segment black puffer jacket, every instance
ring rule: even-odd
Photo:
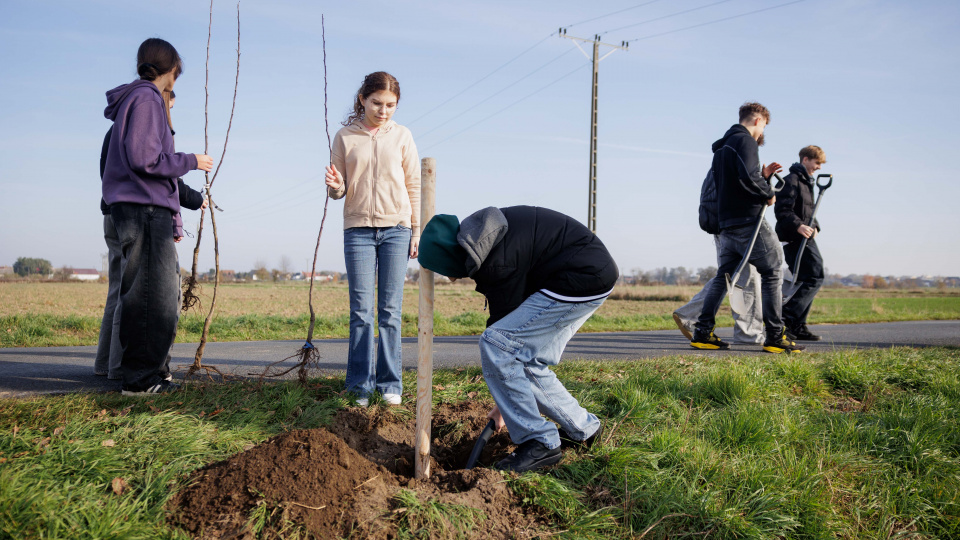
[[[735,124],[718,140],[711,146],[714,153],[713,170],[718,182],[718,209],[720,229],[735,228],[755,223],[767,200],[775,195],[767,180],[762,177],[757,143],[743,125]]]
[[[614,286],[619,276],[619,271],[612,257],[598,237],[585,226],[572,218],[550,209],[527,206],[516,206],[500,209],[507,222],[507,230],[498,242],[481,250],[481,264],[471,276],[477,283],[476,290],[484,295],[489,302],[490,314],[487,325],[493,324],[517,308],[531,295],[543,289],[567,297],[588,297],[608,293]],[[470,220],[483,219],[483,210],[464,219],[460,229],[482,229]]]
[[[776,232],[780,240],[786,242],[802,241],[803,236],[799,234],[798,229],[801,224],[808,225],[813,212],[815,203],[814,196],[815,179],[809,176],[803,166],[799,163],[794,163],[790,168],[790,173],[784,179],[785,184],[783,188],[777,195],[777,200],[775,204],[775,214],[777,219]],[[821,226],[815,219],[813,227],[819,231]]]

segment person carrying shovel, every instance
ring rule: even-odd
[[[714,335],[715,319],[725,291],[725,276],[734,274],[743,259],[755,266],[761,277],[762,313],[766,335],[762,350],[773,353],[787,353],[798,352],[805,349],[786,337],[781,317],[782,250],[773,230],[763,217],[764,209],[776,201],[774,189],[767,180],[783,168],[776,162],[762,167],[759,160],[759,147],[764,141],[764,130],[770,119],[769,109],[758,103],[745,103],[739,110],[739,123],[732,126],[712,147],[714,153],[713,170],[718,182],[719,244],[717,275],[707,292],[691,343],[694,348],[706,350],[728,349],[730,345]]]
[[[518,449],[495,465],[497,469],[521,472],[539,469],[561,461],[561,445],[590,447],[602,434],[602,424],[596,416],[582,407],[549,368],[558,364],[566,344],[611,293],[620,274],[616,264],[600,239],[581,223],[561,213],[540,207],[517,206],[500,209],[488,206],[459,222],[456,216],[438,214],[424,227],[419,246],[419,262],[423,267],[450,278],[470,277],[489,303],[490,316],[479,342],[483,375],[496,404],[490,416],[499,428],[505,425]],[[560,427],[542,417],[541,413],[556,422]]]
[[[800,162],[791,165],[789,174],[784,178],[785,186],[775,204],[776,232],[780,240],[788,243],[784,247],[785,259],[792,270],[796,270],[796,275],[792,276],[796,291],[784,302],[782,314],[787,334],[792,340],[819,341],[821,336],[811,333],[807,326],[807,318],[815,296],[821,287],[825,277],[823,261],[815,239],[821,228],[814,216],[814,174],[826,161],[824,152],[819,146],[810,145],[799,151]],[[795,263],[805,242],[799,266]]]

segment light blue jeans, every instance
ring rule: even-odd
[[[412,233],[409,228],[398,226],[384,228],[362,227],[349,228],[344,231],[344,253],[349,285],[350,313],[350,333],[346,380],[346,389],[362,397],[366,397],[375,390],[383,393],[400,394],[402,390],[401,366],[401,319],[403,291]],[[373,320],[375,285],[377,289],[377,317],[379,336],[375,357]]]
[[[603,299],[581,303],[571,303],[556,301],[541,293],[535,293],[525,300],[519,307],[484,331],[479,342],[483,374],[489,389],[500,411],[513,442],[517,445],[534,438],[552,449],[561,445],[557,427],[542,417],[541,414],[553,420],[575,440],[584,440],[599,430],[600,422],[596,416],[586,411],[566,389],[549,367],[558,364],[566,344],[581,326],[603,304]]]

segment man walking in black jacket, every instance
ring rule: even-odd
[[[699,349],[726,349],[730,346],[714,335],[715,317],[725,291],[725,275],[734,273],[749,246],[755,225],[766,207],[774,204],[776,198],[768,179],[782,168],[777,162],[761,167],[758,149],[763,143],[764,130],[770,119],[769,109],[758,103],[746,103],[739,109],[739,123],[731,127],[724,136],[713,144],[713,172],[718,184],[719,241],[718,272],[704,300],[704,304],[690,345]],[[804,349],[785,337],[781,318],[782,250],[773,230],[764,218],[755,244],[748,257],[749,263],[755,266],[761,277],[761,291],[766,338],[762,350],[773,353],[796,352]]]
[[[825,277],[823,261],[815,239],[821,229],[817,220],[809,224],[815,204],[813,190],[815,183],[814,173],[826,162],[824,151],[820,147],[811,145],[799,151],[800,162],[790,166],[790,174],[784,178],[785,184],[776,201],[775,212],[777,218],[776,233],[781,241],[787,242],[784,251],[788,268],[793,271],[802,241],[807,240],[795,281],[799,285],[795,292],[784,304],[782,313],[787,335],[796,340],[819,341],[821,337],[811,332],[807,326],[807,318],[815,296],[819,290]]]
[[[500,428],[505,424],[518,450],[495,465],[498,469],[520,472],[538,469],[559,462],[562,444],[589,446],[602,435],[600,420],[581,406],[549,368],[558,363],[567,342],[611,293],[620,273],[602,242],[586,227],[570,217],[545,208],[518,206],[499,209],[490,207],[474,213],[459,223],[456,216],[437,215],[425,226],[420,240],[418,261],[425,268],[451,278],[470,277],[489,302],[490,316],[480,341],[483,375],[497,406],[490,414]],[[554,420],[561,428],[543,418],[542,414]]]

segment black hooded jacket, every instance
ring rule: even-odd
[[[767,201],[775,194],[767,181],[762,177],[757,143],[743,125],[735,124],[718,140],[712,146],[714,154],[713,163],[713,170],[718,182],[718,209],[720,229],[736,228],[755,223]]]
[[[529,296],[543,289],[562,296],[580,298],[607,294],[612,290],[619,276],[619,271],[612,257],[598,237],[585,226],[574,219],[558,212],[544,208],[527,206],[515,206],[499,209],[506,220],[506,231],[498,242],[482,250],[480,266],[471,275],[477,285],[475,289],[487,298],[490,309],[489,326],[501,319],[521,305]],[[461,227],[472,229],[471,217],[483,215],[481,211],[465,219]]]
[[[814,196],[815,179],[809,176],[803,166],[799,163],[794,163],[790,168],[790,173],[784,179],[785,184],[783,188],[777,195],[777,200],[775,204],[775,214],[777,219],[776,232],[780,240],[786,242],[795,242],[802,241],[803,236],[797,231],[801,224],[808,225],[813,212],[815,203]],[[812,226],[819,231],[820,227],[819,223],[815,220]]]

